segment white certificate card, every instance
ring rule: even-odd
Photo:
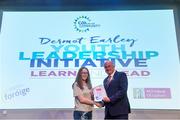
[[[107,96],[105,89],[103,85],[98,85],[100,86],[97,86],[93,88],[94,100],[95,101],[97,102],[102,101],[103,97]]]

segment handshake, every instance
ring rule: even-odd
[[[95,102],[95,100],[93,104],[100,108],[104,106],[101,102]]]

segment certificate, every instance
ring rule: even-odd
[[[106,92],[103,85],[100,85],[93,88],[94,100],[94,101],[98,102],[102,101],[103,97],[107,96]]]

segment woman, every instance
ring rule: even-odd
[[[96,103],[94,102],[92,98],[93,98],[92,95],[92,87],[90,77],[89,70],[85,67],[81,67],[78,72],[76,78],[76,79],[72,86],[73,88],[73,94],[75,98],[75,109],[73,115],[73,116],[75,120],[86,119],[92,119],[92,115],[93,105],[96,104],[98,107],[98,103]]]

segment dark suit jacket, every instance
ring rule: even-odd
[[[108,77],[105,78],[103,83],[108,97],[109,97],[111,102],[110,103],[106,103],[104,104],[105,106],[105,113],[106,115],[109,110],[109,114],[113,116],[116,116],[122,114],[127,114],[131,112],[130,107],[129,101],[127,95],[128,82],[126,74],[124,72],[120,72],[116,71],[113,77],[113,78],[109,84],[110,85],[107,85],[108,81]]]

